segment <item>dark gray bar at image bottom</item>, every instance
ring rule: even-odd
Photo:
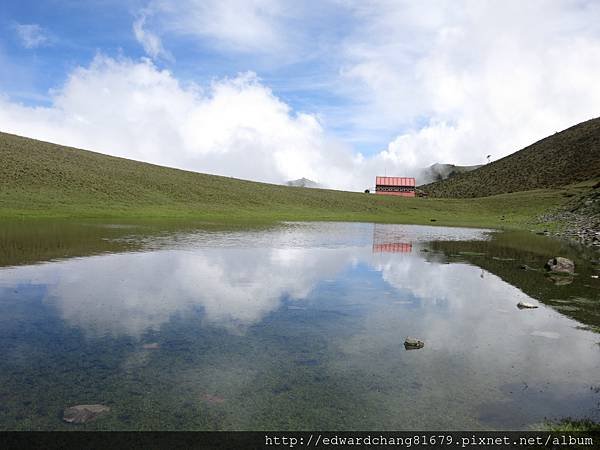
[[[391,448],[444,449],[483,448],[506,449],[512,448],[525,449],[600,449],[600,431],[584,432],[543,432],[517,431],[495,432],[467,431],[458,432],[430,431],[391,432],[363,431],[350,432],[320,431],[286,432],[276,431],[254,432],[196,432],[190,431],[160,432],[61,431],[39,432],[5,431],[0,433],[0,447],[7,450],[18,449],[118,449],[285,449],[294,448],[329,448],[333,449],[352,448],[386,449]]]

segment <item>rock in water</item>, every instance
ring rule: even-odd
[[[547,270],[554,272],[561,273],[565,273],[574,274],[575,266],[573,261],[567,258],[561,257],[555,257],[547,261],[545,266]]]
[[[143,344],[142,348],[146,350],[155,350],[160,348],[160,344],[155,342],[153,343],[149,343]]]
[[[533,309],[538,308],[538,306],[530,303],[520,301],[517,305],[518,308],[521,309]]]
[[[63,419],[65,422],[77,424],[90,422],[96,420],[101,415],[110,411],[110,408],[104,405],[96,404],[90,405],[77,405],[65,409],[63,415]]]
[[[424,342],[417,339],[408,337],[405,341],[404,344],[406,350],[419,349],[423,348],[424,346]]]

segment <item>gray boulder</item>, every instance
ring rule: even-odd
[[[573,274],[575,270],[575,266],[573,261],[567,258],[561,257],[555,257],[547,261],[545,268],[551,272],[560,273],[564,273]]]
[[[424,342],[414,338],[408,337],[407,337],[404,343],[405,349],[407,350],[420,349],[424,347]]]

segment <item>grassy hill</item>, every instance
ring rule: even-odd
[[[336,220],[497,227],[529,228],[534,216],[563,204],[565,192],[553,190],[541,190],[477,199],[407,199],[321,189],[311,189],[259,183],[168,168],[53,144],[0,132],[0,219],[41,218],[193,219],[208,222],[269,222],[281,220]]]
[[[513,154],[469,172],[457,174],[445,180],[422,186],[420,187],[432,197],[480,197],[527,190],[558,187],[591,179],[600,176],[600,117],[579,124],[541,140]]]

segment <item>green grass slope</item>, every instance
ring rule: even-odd
[[[423,190],[433,197],[480,197],[527,190],[558,187],[579,182],[600,176],[600,117],[579,124],[541,140],[515,153],[473,171],[459,174],[445,180],[422,186]]]
[[[563,202],[563,193],[551,189],[471,200],[449,199],[398,198],[321,189],[311,189],[259,183],[168,168],[53,144],[0,132],[0,219],[31,218],[48,218],[189,219],[220,222],[299,220],[335,220],[475,226],[518,228],[527,226],[536,215]]]

